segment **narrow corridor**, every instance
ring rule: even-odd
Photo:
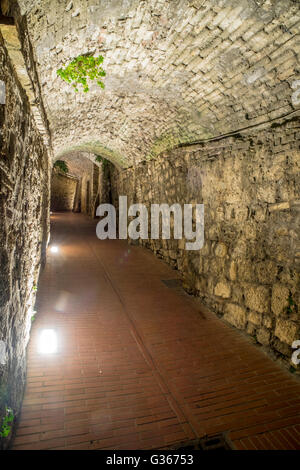
[[[165,448],[190,439],[227,431],[236,449],[300,449],[300,383],[268,357],[241,334],[205,310],[199,312],[199,305],[196,301],[165,285],[161,280],[176,279],[177,273],[147,250],[118,240],[98,241],[95,231],[96,222],[81,214],[67,213],[55,213],[52,217],[52,227],[47,262],[39,283],[36,318],[33,324],[28,351],[28,367],[27,384],[20,421],[12,449],[138,449]],[[41,354],[38,350],[38,339],[43,329],[54,329],[58,339],[58,348],[55,354]],[[57,246],[57,252],[51,252],[51,247]]]

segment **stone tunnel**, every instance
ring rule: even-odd
[[[1,0],[0,21],[0,437],[1,449],[177,449],[189,442],[205,447],[204,437],[216,436],[230,449],[300,449],[300,295],[299,291],[300,235],[299,157],[300,127],[299,1],[290,0]],[[191,226],[197,226],[196,205],[203,207],[203,242],[200,249],[187,249],[186,232],[175,238],[175,211],[171,219],[170,237],[152,236],[140,219],[136,237],[124,236],[99,239],[96,228],[105,215],[97,209],[104,204],[115,208],[119,228],[121,196],[139,213],[158,205],[193,208]],[[79,57],[103,57],[104,89],[91,79],[88,92],[73,87],[56,73]],[[57,333],[57,350],[42,352],[38,349],[44,331]]]

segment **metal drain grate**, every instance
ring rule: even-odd
[[[232,443],[225,433],[211,436],[206,436],[202,438],[195,440],[184,442],[170,448],[170,450],[175,450],[190,451],[194,450],[207,451],[214,450],[212,451],[217,451],[234,450],[234,447]]]
[[[201,445],[204,451],[205,450],[233,450],[233,445],[226,435],[224,434],[220,434],[215,436],[207,437],[200,439]]]
[[[169,288],[173,288],[173,289],[177,288],[181,288],[182,287],[181,280],[179,279],[169,279],[167,280],[162,280],[163,283]]]

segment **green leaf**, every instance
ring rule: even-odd
[[[75,91],[75,92],[79,92],[78,84],[82,85],[83,89],[85,93],[89,91],[89,87],[87,83],[87,79],[93,81],[100,77],[106,76],[105,71],[99,66],[104,60],[103,56],[94,57],[92,56],[83,56],[81,55],[71,61],[65,68],[61,68],[57,70],[57,75],[61,77],[65,81],[71,84]],[[104,90],[104,83],[97,79],[97,84]]]
[[[58,160],[54,163],[53,167],[57,169],[61,172],[64,173],[68,173],[69,171],[69,170],[68,166],[66,162],[62,160]]]

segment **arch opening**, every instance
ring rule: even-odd
[[[51,182],[51,212],[66,211],[81,212],[96,218],[96,210],[99,204],[103,202],[111,202],[111,190],[110,175],[114,168],[118,173],[119,169],[108,160],[102,156],[93,153],[80,151],[68,152],[63,155],[53,163]]]

